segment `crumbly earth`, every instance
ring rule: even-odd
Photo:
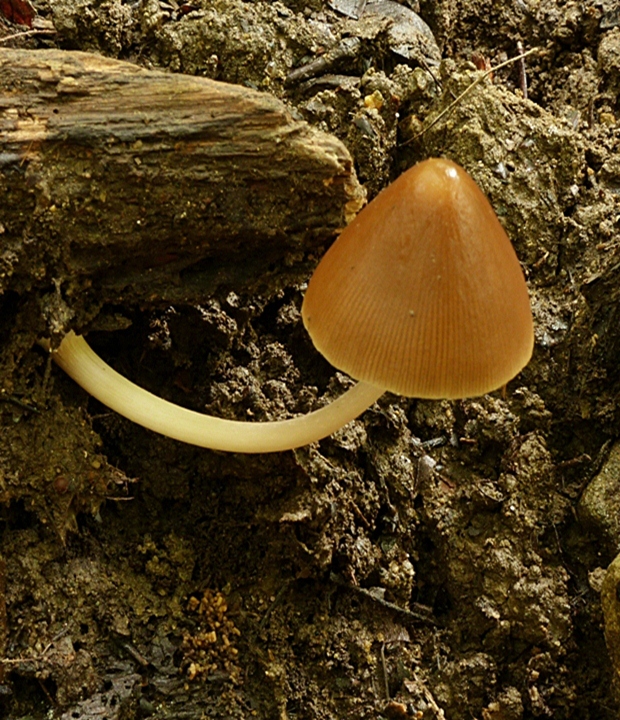
[[[386,395],[363,417],[324,441],[293,452],[248,457],[200,450],[157,436],[109,412],[52,367],[34,342],[41,327],[85,315],[78,296],[62,296],[62,277],[48,278],[44,267],[29,293],[7,292],[1,299],[0,491],[3,503],[0,542],[0,713],[9,718],[241,718],[319,720],[352,718],[524,720],[535,718],[611,720],[618,717],[618,652],[605,649],[618,635],[616,573],[604,574],[620,547],[620,526],[616,517],[617,453],[607,457],[620,429],[620,322],[620,17],[614,0],[422,1],[418,10],[435,36],[414,34],[412,16],[406,15],[404,44],[389,4],[377,2],[371,15],[354,18],[355,2],[306,2],[43,0],[35,1],[38,27],[57,30],[13,44],[89,50],[139,63],[253,86],[283,98],[294,112],[345,141],[371,197],[404,168],[423,157],[445,155],[464,165],[486,192],[515,244],[531,289],[537,336],[533,361],[502,393],[460,402],[423,402]],[[310,254],[242,287],[224,287],[198,304],[165,307],[154,297],[90,309],[92,346],[121,372],[165,398],[220,416],[264,421],[307,410],[350,383],[316,356],[299,318],[304,279],[316,258]],[[515,56],[518,42],[537,51],[525,58],[529,99],[524,99],[516,64],[499,70],[450,105],[480,74],[476,68]],[[0,20],[0,37],[22,29]],[[2,272],[11,270],[12,255],[2,254]]]

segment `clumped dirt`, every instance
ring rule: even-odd
[[[355,2],[145,2],[40,0],[36,25],[57,32],[12,42],[23,46],[89,50],[154,67],[248,85],[285,99],[292,112],[345,141],[370,198],[413,161],[444,154],[463,165],[486,191],[513,241],[531,287],[537,345],[531,364],[502,393],[460,402],[423,402],[386,395],[360,419],[322,442],[293,452],[247,457],[195,449],[142,430],[85,396],[33,343],[51,318],[68,328],[81,303],[42,271],[27,293],[9,289],[0,300],[3,390],[0,396],[0,473],[2,509],[0,579],[1,709],[10,718],[268,718],[317,720],[339,718],[527,720],[533,718],[612,720],[620,712],[615,686],[618,653],[605,648],[618,636],[617,570],[604,571],[619,550],[617,449],[609,453],[619,432],[620,144],[620,17],[613,1],[480,3],[467,0],[409,3],[431,27],[429,33],[385,2],[368,3],[367,13],[354,18]],[[321,397],[340,393],[351,382],[317,357],[301,323],[299,310],[307,273],[318,257],[310,252],[241,287],[222,286],[198,305],[165,306],[156,297],[105,305],[87,332],[95,349],[125,375],[167,399],[220,416],[263,421],[314,408]],[[525,59],[529,99],[524,99],[515,64],[481,80],[478,66],[498,64],[517,53],[517,42],[536,51]],[[453,107],[452,102],[476,79],[481,81]],[[20,29],[0,21],[0,35]],[[2,270],[10,274],[12,258],[4,254]]]

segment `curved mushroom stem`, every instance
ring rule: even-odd
[[[222,419],[188,410],[158,397],[134,384],[111,368],[92,350],[83,337],[70,332],[63,340],[59,348],[51,353],[56,363],[85,390],[107,406],[125,417],[151,430],[187,443],[217,450],[245,453],[277,452],[302,446],[328,436],[357,417],[369,407],[383,394],[384,390],[363,382],[358,383],[330,404],[308,414],[281,421],[255,423]]]

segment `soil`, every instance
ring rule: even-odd
[[[109,363],[144,387],[187,407],[227,417],[265,421],[309,410],[321,396],[339,394],[350,382],[317,356],[299,318],[304,284],[318,256],[316,234],[291,255],[285,241],[267,273],[233,287],[224,280],[201,299],[173,304],[141,284],[115,301],[95,302],[96,280],[85,299],[71,288],[64,265],[41,266],[28,285],[10,283],[30,239],[6,246],[0,206],[0,265],[7,290],[0,299],[0,487],[3,501],[0,540],[0,711],[3,717],[128,720],[136,718],[241,718],[317,720],[353,718],[523,720],[535,718],[612,720],[618,716],[618,569],[605,570],[620,550],[618,514],[620,351],[620,16],[614,0],[474,1],[370,2],[359,18],[357,2],[310,2],[37,0],[33,34],[3,46],[91,51],[141,65],[241,84],[276,95],[296,116],[344,141],[370,198],[408,166],[428,156],[447,156],[464,166],[486,192],[514,243],[530,287],[536,326],[535,357],[505,391],[472,400],[431,402],[386,395],[359,419],[324,441],[295,451],[265,455],[234,455],[198,449],[149,433],[91,400],[35,345],[40,333],[76,325]],[[516,62],[483,77],[481,70],[517,55],[519,44],[534,51],[524,59],[527,99]],[[25,28],[0,19],[0,39]]]

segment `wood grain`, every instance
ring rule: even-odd
[[[245,282],[290,253],[326,240],[361,206],[365,194],[358,184],[347,149],[334,137],[318,131],[292,116],[281,101],[267,94],[207,79],[146,70],[131,64],[81,52],[0,49],[0,290],[25,288],[54,280],[96,283],[104,294],[128,293],[139,299],[153,293],[166,296],[166,284],[184,283],[186,293]]]

